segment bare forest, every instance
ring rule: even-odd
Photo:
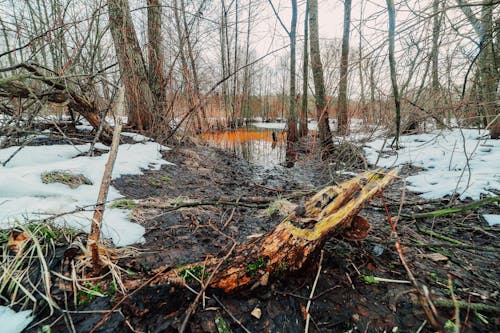
[[[500,176],[500,2],[496,0],[219,0],[0,0],[0,332],[454,332],[493,332],[499,330]]]

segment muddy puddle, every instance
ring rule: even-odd
[[[226,150],[256,165],[267,167],[271,167],[285,162],[285,150],[286,132],[280,129],[272,129],[252,127],[248,126],[243,128],[213,132],[204,134],[201,138],[212,146]]]

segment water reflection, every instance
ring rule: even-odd
[[[251,127],[247,127],[233,130],[220,131],[212,133],[207,133],[202,136],[203,140],[207,141],[212,145],[226,150],[231,151],[252,163],[264,166],[270,166],[282,163],[285,159],[286,133],[283,131],[275,129],[266,129]]]

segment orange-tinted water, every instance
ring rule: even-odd
[[[284,145],[286,138],[286,133],[280,130],[262,129],[250,128],[241,128],[233,130],[219,131],[202,135],[203,140],[216,147],[231,151],[249,161],[250,162],[261,165],[274,165],[283,162],[285,156]],[[273,131],[276,137],[276,142],[273,142]]]

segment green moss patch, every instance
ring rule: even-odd
[[[53,183],[61,183],[66,185],[73,189],[77,188],[81,185],[94,185],[91,181],[82,174],[74,174],[68,171],[57,170],[55,171],[45,172],[41,174],[41,178],[42,182],[46,184]]]

